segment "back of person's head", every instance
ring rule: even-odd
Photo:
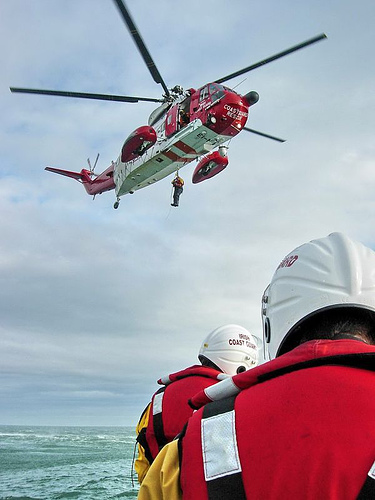
[[[233,324],[228,324],[215,329],[205,338],[201,346],[198,357],[203,366],[208,366],[219,370],[231,376],[254,367],[258,364],[258,348],[257,341],[248,330],[241,326]]]
[[[350,337],[355,337],[369,343],[375,343],[375,255],[374,251],[340,233],[333,233],[326,237],[315,240],[298,247],[286,256],[276,270],[262,298],[262,312],[265,355],[266,359],[271,359],[292,349],[301,343],[318,338],[334,339]]]

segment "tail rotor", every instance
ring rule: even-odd
[[[98,153],[95,161],[93,167],[91,164],[90,158],[87,159],[87,162],[89,166],[90,176],[97,176],[94,171],[96,167],[100,154]]]

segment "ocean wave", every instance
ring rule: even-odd
[[[135,439],[133,430],[122,428],[28,428],[0,426],[0,438],[2,467],[0,473],[0,500],[51,500],[58,499],[65,500],[77,498],[81,500],[123,498],[136,498],[138,489],[132,485],[131,477],[132,461]]]

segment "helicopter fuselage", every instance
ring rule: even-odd
[[[179,96],[169,105],[164,104],[150,115],[149,126],[156,131],[156,140],[144,148],[136,158],[133,150],[129,161],[125,161],[123,150],[129,150],[128,145],[130,140],[134,140],[134,133],[125,142],[122,151],[114,166],[114,178],[116,194],[119,197],[150,185],[178,170],[187,164],[226,142],[239,133],[246,124],[250,104],[246,98],[223,86],[211,82],[198,90],[191,89],[185,95]],[[140,127],[139,136],[144,136]]]

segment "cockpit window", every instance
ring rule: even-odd
[[[199,102],[207,98],[209,94],[208,86],[206,85],[205,87],[200,90]]]
[[[218,84],[214,83],[213,83],[209,86],[211,97],[211,98],[213,102],[219,99],[224,96],[225,92],[224,91],[224,87]]]

